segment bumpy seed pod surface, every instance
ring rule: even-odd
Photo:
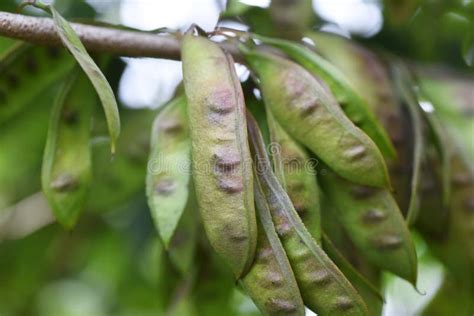
[[[188,129],[186,105],[186,100],[184,96],[175,99],[160,112],[155,120],[152,130],[150,150],[151,151],[148,163],[146,184],[148,201],[157,230],[166,248],[169,244],[187,203],[191,173],[190,157],[191,153],[191,142]]]
[[[320,177],[323,189],[335,207],[337,217],[360,252],[372,263],[382,269],[386,269],[407,280],[416,285],[417,267],[417,262],[415,250],[407,225],[394,199],[388,190],[362,186],[351,183],[328,171],[326,174]]]
[[[308,48],[304,46],[294,42],[278,39],[258,36],[258,38],[264,42],[280,49],[292,59],[316,76],[321,77],[328,86],[347,116],[359,127],[370,136],[380,149],[382,153],[388,157],[393,158],[396,156],[395,150],[387,133],[382,126],[377,120],[374,114],[363,97],[359,94],[341,71],[326,60]]]
[[[390,185],[384,160],[379,150],[370,138],[347,118],[326,86],[298,64],[270,54],[262,52],[244,50],[247,60],[259,78],[264,100],[276,118],[292,137],[306,146],[340,175],[354,182],[366,185],[381,187],[389,187]]]
[[[313,237],[320,243],[321,239],[321,221],[319,191],[314,165],[315,161],[309,159],[308,155],[302,147],[292,139],[273,117],[270,111],[267,109],[267,119],[270,132],[270,137],[271,141],[270,152],[274,165],[275,173],[288,194],[298,214],[306,226]]]
[[[305,304],[312,310],[320,315],[368,315],[368,311],[362,299],[346,278],[313,239],[298,216],[288,196],[271,170],[270,162],[266,154],[262,137],[254,120],[249,116],[248,125],[251,148],[255,157],[259,187],[257,199],[264,199],[267,203],[277,233],[284,247],[293,270]]]
[[[91,160],[90,135],[92,108],[97,101],[92,87],[84,75],[74,72],[65,84],[52,110],[49,130],[45,147],[42,170],[42,188],[58,221],[67,228],[72,228],[84,206],[91,179]]]
[[[30,44],[20,43],[13,46],[1,56],[0,63],[0,125],[6,121],[19,113],[31,102],[47,88],[70,72],[74,65],[74,59],[64,52],[56,48],[48,48],[29,45]]]
[[[256,203],[261,225],[258,226],[258,235],[256,255],[254,262],[249,272],[241,281],[242,285],[257,306],[264,315],[304,315],[304,305],[291,267],[282,245],[276,234],[266,202],[262,199],[257,198]]]
[[[212,246],[231,266],[236,276],[239,277],[246,272],[252,263],[256,245],[257,232],[254,206],[252,166],[247,137],[244,98],[230,55],[226,55],[217,45],[206,39],[188,34],[183,38],[182,54],[184,83],[188,106],[188,116],[192,146],[192,170],[198,204],[205,229]]]

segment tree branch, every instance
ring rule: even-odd
[[[179,36],[164,35],[135,31],[123,30],[106,27],[89,25],[77,23],[70,23],[88,50],[94,52],[105,52],[121,56],[136,57],[152,57],[176,60],[180,60],[180,51],[181,41]],[[25,41],[37,44],[56,46],[62,46],[60,39],[55,30],[53,20],[49,18],[42,18],[4,12],[0,12],[0,35]],[[222,48],[231,53],[236,61],[242,61],[242,57],[236,46],[229,43],[218,43]]]

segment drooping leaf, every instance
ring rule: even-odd
[[[411,122],[411,126],[413,133],[413,153],[412,164],[411,187],[410,200],[406,217],[407,223],[411,226],[416,220],[420,202],[420,185],[421,165],[424,158],[424,138],[423,123],[421,113],[420,114],[421,109],[413,89],[413,82],[410,75],[404,65],[398,62],[392,67],[394,87],[400,96],[401,100],[408,110]]]
[[[76,33],[69,23],[59,14],[53,6],[49,6],[51,11],[55,25],[56,30],[63,43],[75,58],[89,78],[95,88],[100,99],[106,116],[111,140],[111,150],[114,154],[117,139],[120,133],[120,119],[116,100],[113,91],[105,77],[98,66],[90,56]]]

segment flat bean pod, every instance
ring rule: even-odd
[[[23,43],[17,43],[6,51],[0,58],[0,125],[21,112],[29,104],[34,101],[40,94],[54,83],[64,77],[73,67],[75,63],[73,59],[66,53],[56,48],[50,48],[35,46]]]
[[[259,219],[257,247],[255,260],[250,270],[245,277],[241,280],[241,284],[257,306],[263,315],[304,315],[304,305],[291,267],[285,252],[277,235],[265,200],[256,192],[256,202]],[[254,184],[255,190],[258,184]]]
[[[256,173],[259,186],[257,199],[265,199],[278,235],[286,252],[293,270],[305,304],[309,308],[320,315],[368,315],[367,307],[357,292],[346,278],[313,239],[298,216],[288,196],[271,170],[271,165],[266,153],[262,137],[254,120],[249,116],[247,121],[252,152],[255,156]]]
[[[355,89],[345,76],[339,69],[307,47],[297,43],[280,39],[257,36],[257,38],[265,43],[276,47],[280,49],[292,59],[298,63],[315,76],[320,77],[328,86],[346,115],[359,127],[370,136],[377,145],[383,154],[390,158],[396,157],[396,152],[386,131],[378,121],[366,102],[363,98]]]
[[[368,260],[379,268],[388,270],[409,281],[416,285],[417,273],[417,260],[414,245],[412,241],[406,224],[396,202],[388,190],[362,186],[351,183],[331,172],[320,177],[323,189],[335,207],[337,217],[358,249]]]
[[[253,193],[252,163],[247,138],[244,97],[230,55],[226,55],[216,44],[204,38],[186,34],[183,39],[182,54],[184,83],[188,106],[188,116],[192,146],[192,167],[197,199],[205,230],[212,246],[231,266],[237,278],[241,277],[250,267],[255,252],[257,235]]]
[[[64,85],[52,110],[48,134],[44,152],[42,171],[42,187],[55,216],[60,223],[67,228],[72,228],[76,222],[80,213],[84,208],[91,179],[91,159],[90,136],[92,113],[92,108],[97,101],[92,87],[85,76],[74,72]]]
[[[274,166],[275,173],[288,194],[298,214],[315,240],[320,244],[321,238],[321,208],[319,196],[319,188],[315,174],[316,171],[312,163],[316,162],[310,159],[304,148],[303,148],[291,138],[273,117],[271,111],[267,110],[268,123],[270,132],[271,145],[270,150]]]
[[[271,110],[277,121],[285,128],[289,135],[307,147],[312,151],[335,171],[342,176],[357,183],[380,187],[391,187],[383,157],[377,147],[370,138],[347,118],[325,85],[303,68],[295,63],[267,53],[243,49],[246,59],[259,77],[264,101]]]
[[[146,188],[149,206],[158,232],[167,249],[187,203],[189,190],[189,183],[191,176],[191,165],[190,161],[191,145],[187,123],[186,98],[182,96],[171,101],[156,117],[152,130],[150,149],[146,181]]]

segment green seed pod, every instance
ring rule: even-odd
[[[363,299],[372,315],[380,315],[384,300],[383,296],[381,295],[377,285],[375,285],[370,281],[352,265],[336,247],[332,242],[327,235],[323,234],[322,240],[324,250],[341,271],[351,283],[361,296]]]
[[[256,200],[265,200],[272,218],[277,233],[286,252],[297,281],[305,305],[320,315],[368,315],[368,311],[362,299],[346,278],[313,239],[298,216],[288,196],[271,170],[271,165],[266,153],[262,137],[254,119],[249,116],[247,121],[252,152],[255,156],[256,172],[258,184],[256,191]]]
[[[40,94],[54,83],[62,78],[71,71],[75,63],[73,59],[66,53],[56,48],[48,48],[21,43],[17,43],[8,49],[0,58],[0,125],[21,112],[29,104],[34,101]]]
[[[345,115],[325,85],[300,66],[288,60],[262,52],[244,50],[246,58],[259,77],[264,100],[277,120],[294,139],[305,145],[341,176],[357,183],[380,187],[389,187],[390,185],[384,160],[379,150],[370,138],[353,124]]]
[[[249,268],[252,262],[256,247],[257,233],[253,194],[253,181],[250,152],[248,147],[244,100],[242,90],[234,69],[232,58],[224,53],[216,44],[204,38],[186,34],[183,39],[182,54],[184,82],[188,106],[188,115],[192,145],[192,167],[197,199],[205,230],[212,246],[231,266],[237,278],[241,277]]]
[[[247,274],[241,281],[242,286],[260,310],[263,315],[304,315],[304,305],[291,267],[282,245],[275,232],[275,228],[264,200],[257,199],[256,202],[261,225],[258,226],[258,235],[256,255],[254,262],[250,270]]]
[[[267,109],[267,115],[271,141],[270,152],[274,165],[275,173],[289,196],[298,214],[315,240],[320,244],[321,238],[321,219],[320,208],[319,189],[315,173],[315,167],[311,164],[315,161],[310,160],[308,155],[302,147],[292,139],[273,117],[270,111]]]
[[[317,77],[321,77],[333,93],[344,112],[354,123],[357,126],[367,133],[377,145],[383,154],[390,158],[396,157],[396,152],[387,133],[377,119],[365,100],[359,94],[341,71],[326,60],[308,48],[294,42],[273,38],[257,36],[257,38],[265,43],[276,47],[280,49],[291,58]]]
[[[58,221],[68,229],[72,228],[76,222],[81,211],[83,210],[89,188],[91,177],[91,161],[90,136],[92,112],[92,108],[97,101],[92,87],[85,76],[74,72],[64,85],[52,110],[49,129],[45,147],[42,170],[42,188]]]
[[[191,173],[190,157],[191,151],[191,143],[187,126],[186,98],[182,96],[171,101],[156,117],[152,130],[150,150],[146,181],[148,202],[154,222],[165,248],[168,247],[188,200],[189,184]]]
[[[335,207],[337,217],[358,249],[368,260],[379,268],[388,270],[409,281],[416,285],[417,271],[417,262],[415,249],[406,224],[400,211],[391,194],[385,189],[372,188],[358,185],[349,182],[329,171],[325,170],[325,174],[320,177],[322,187]]]
[[[193,192],[193,188],[190,188],[190,192],[188,200],[175,231],[173,237],[170,241],[168,250],[171,262],[175,265],[182,275],[188,275],[193,269],[196,250],[199,237],[198,235],[199,231],[199,221],[195,219],[198,214],[197,209],[197,204]]]

